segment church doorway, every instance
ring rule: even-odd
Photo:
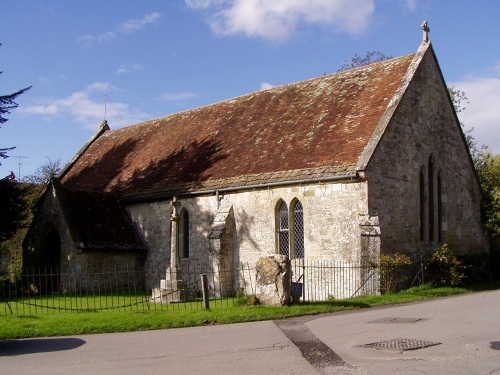
[[[60,269],[61,247],[61,240],[58,232],[53,224],[48,224],[43,232],[44,234],[41,239],[40,258],[40,272],[48,276],[47,291],[55,292],[59,292],[59,277]]]

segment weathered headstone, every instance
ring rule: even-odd
[[[272,305],[281,306],[290,304],[291,300],[291,272],[290,261],[288,257],[283,255],[273,255],[259,258],[256,264],[256,295],[262,305]]]

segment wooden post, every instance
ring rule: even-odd
[[[205,306],[205,309],[209,310],[209,305],[208,286],[207,275],[205,274],[201,274],[201,281],[203,298],[203,302]]]

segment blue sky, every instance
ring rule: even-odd
[[[8,94],[33,84],[32,89],[17,99],[19,106],[0,129],[0,148],[16,146],[8,159],[1,160],[0,178],[12,171],[24,178],[49,160],[69,161],[98,128],[105,115],[112,129],[254,92],[267,87],[290,83],[334,72],[356,54],[363,55],[369,51],[377,51],[395,57],[415,52],[422,39],[421,22],[427,20],[431,29],[430,36],[447,84],[463,90],[469,99],[467,109],[458,115],[480,144],[488,145],[494,153],[500,153],[500,4],[497,0],[213,0],[163,0],[133,1],[3,0],[0,12],[0,94]]]

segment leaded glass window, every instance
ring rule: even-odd
[[[298,200],[294,207],[293,216],[294,222],[293,220],[294,228],[294,254],[295,258],[304,258],[304,229],[303,210],[302,203]]]
[[[290,256],[289,241],[289,231],[288,208],[286,202],[282,202],[279,207],[278,216],[278,222],[279,250],[282,255]]]

